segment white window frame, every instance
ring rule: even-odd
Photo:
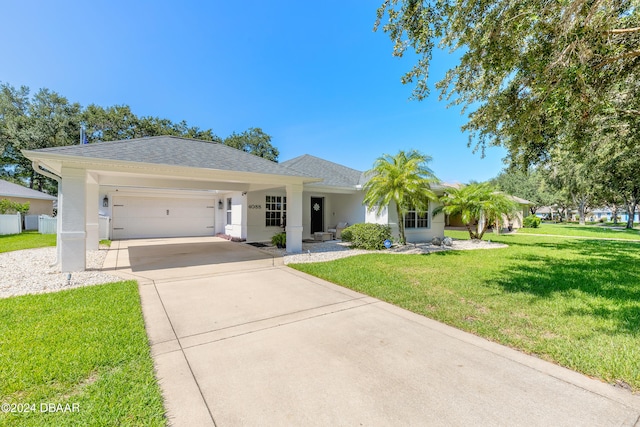
[[[406,213],[403,218],[405,230],[409,229],[429,229],[431,224],[430,209],[430,204],[429,204],[426,211],[421,214],[412,206]],[[408,225],[408,221],[412,222],[414,225]]]
[[[286,196],[265,195],[265,227],[282,227],[283,223],[286,219],[286,211],[287,203]]]
[[[226,213],[226,225],[232,225],[232,198],[227,198],[226,201],[226,208],[227,206]]]

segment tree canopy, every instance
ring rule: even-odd
[[[265,133],[259,128],[249,128],[249,129],[239,134],[233,133],[222,141],[224,144],[243,151],[248,152],[275,162],[277,161],[280,152],[271,143],[271,136]]]
[[[78,144],[81,127],[85,127],[87,139],[89,143],[165,135],[171,135],[222,143],[275,162],[278,157],[278,149],[271,144],[271,137],[259,128],[251,128],[241,133],[233,132],[229,137],[222,139],[210,130],[188,125],[185,120],[175,123],[168,119],[150,116],[136,116],[127,105],[119,105],[104,107],[92,104],[84,108],[79,103],[72,103],[62,95],[48,89],[41,89],[32,96],[28,87],[15,88],[9,84],[0,83],[0,177],[28,185],[33,188],[53,194],[57,194],[57,185],[53,180],[35,173],[29,160],[22,155],[21,150],[28,150]]]
[[[409,48],[418,54],[417,64],[402,77],[402,83],[414,83],[414,98],[421,99],[429,94],[428,78],[433,49],[438,47],[461,53],[459,63],[447,72],[443,80],[436,84],[441,96],[470,113],[463,129],[469,132],[469,144],[483,150],[487,146],[503,146],[508,149],[511,163],[525,166],[548,159],[551,148],[559,144],[569,149],[584,147],[594,141],[603,130],[636,125],[640,116],[639,70],[640,64],[640,0],[584,0],[515,2],[510,0],[484,0],[465,2],[450,0],[386,0],[378,10],[375,28],[381,27],[394,42],[393,55],[402,56]]]

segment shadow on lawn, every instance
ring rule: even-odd
[[[537,297],[546,298],[560,294],[570,295],[574,291],[582,293],[589,297],[572,307],[568,305],[566,313],[570,315],[591,316],[612,320],[619,331],[635,334],[640,333],[640,255],[640,245],[635,243],[597,240],[565,240],[561,242],[547,243],[541,242],[537,244],[535,253],[531,252],[514,254],[506,260],[508,265],[495,281],[507,291],[512,292],[528,293]],[[520,245],[515,241],[508,244],[515,246]]]

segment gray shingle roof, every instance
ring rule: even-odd
[[[322,178],[322,182],[315,183],[306,185],[327,186],[353,188],[362,183],[363,172],[332,162],[313,156],[306,154],[281,163],[282,165],[299,172],[308,174],[315,177]]]
[[[153,137],[95,143],[84,145],[45,148],[33,151],[37,153],[47,153],[99,159],[179,166],[220,170],[238,171],[289,176],[312,177],[309,174],[288,168],[282,165],[222,144],[172,136],[159,136]]]
[[[57,198],[48,194],[35,190],[16,184],[6,181],[0,179],[0,197],[14,197],[35,199],[50,200],[57,200]]]

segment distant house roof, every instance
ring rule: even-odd
[[[0,180],[0,197],[12,197],[32,199],[51,200],[56,200],[58,199],[54,196],[16,184],[4,180]]]
[[[527,205],[532,206],[536,204],[532,202],[525,199],[520,198],[516,196],[512,196],[510,195],[509,197],[516,202],[522,205]]]
[[[326,160],[310,155],[307,154],[282,162],[281,165],[301,173],[307,174],[311,176],[324,179],[323,181],[306,185],[317,186],[326,186],[348,188],[356,188],[356,186],[363,184],[363,172]]]
[[[289,168],[277,163],[219,143],[171,136],[152,137],[95,143],[89,144],[46,148],[32,151],[36,153],[46,153],[69,156],[109,160],[189,167],[230,171],[236,171],[302,177],[311,177],[312,175]]]

